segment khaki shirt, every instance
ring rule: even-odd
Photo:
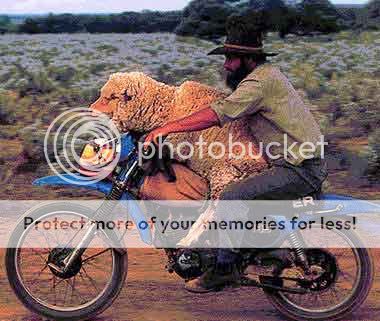
[[[278,68],[268,63],[264,63],[253,70],[238,86],[232,94],[223,100],[214,103],[210,106],[216,113],[222,126],[227,122],[243,117],[247,117],[250,128],[260,146],[260,150],[269,162],[279,158],[283,158],[293,165],[300,165],[304,159],[321,158],[322,142],[323,137],[319,127],[309,109],[286,77]]]

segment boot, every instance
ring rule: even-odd
[[[190,292],[197,293],[205,293],[219,290],[226,286],[235,286],[235,287],[240,285],[240,274],[235,266],[229,274],[223,274],[217,271],[213,268],[209,269],[203,274],[199,277],[195,279],[187,281],[185,284],[185,289]]]

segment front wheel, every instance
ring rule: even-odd
[[[33,224],[25,230],[23,221],[20,221],[11,236],[5,259],[6,270],[10,285],[18,298],[27,308],[33,312],[55,320],[82,320],[94,317],[109,307],[116,298],[124,285],[127,272],[127,254],[112,248],[103,247],[99,248],[95,247],[86,249],[82,257],[75,262],[70,270],[63,274],[52,269],[49,263],[60,264],[71,252],[70,246],[66,248],[62,246],[72,239],[73,235],[65,235],[56,231],[46,231],[33,228]],[[92,211],[84,206],[60,203],[43,206],[27,214],[35,220],[52,221],[57,217],[61,220],[86,219]],[[101,240],[108,239],[103,230],[98,240],[94,240],[98,245]]]
[[[354,232],[350,231],[346,231],[340,235],[353,247],[348,248],[330,249],[304,249],[310,265],[319,275],[308,289],[308,292],[304,294],[296,294],[266,289],[265,292],[272,305],[284,315],[289,318],[294,320],[301,321],[312,320],[316,321],[337,320],[341,319],[358,309],[366,299],[372,286],[374,274],[373,263],[369,250],[365,248],[360,240]],[[295,276],[287,274],[285,271],[281,276]]]

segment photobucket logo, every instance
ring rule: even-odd
[[[296,142],[289,138],[287,134],[284,134],[281,141],[265,142],[254,143],[253,141],[248,143],[243,143],[239,141],[235,141],[232,134],[229,134],[227,143],[215,141],[208,144],[201,134],[196,142],[183,141],[176,144],[160,139],[158,146],[151,143],[147,152],[143,143],[139,143],[138,149],[140,154],[139,161],[141,165],[145,160],[149,160],[156,156],[160,158],[167,156],[171,158],[175,156],[181,160],[185,161],[194,157],[201,159],[205,157],[213,159],[230,159],[237,160],[248,159],[257,160],[263,158],[271,160],[277,160],[281,158],[293,161],[309,159],[316,157],[324,159],[325,155],[325,148],[328,144],[323,135],[320,136],[318,141],[312,142]]]
[[[45,157],[50,168],[57,176],[69,183],[80,185],[89,185],[104,179],[110,174],[117,164],[119,160],[119,153],[116,153],[116,146],[120,133],[112,121],[104,114],[99,113],[95,115],[87,108],[76,108],[65,112],[56,117],[46,132],[44,142],[44,151]],[[83,162],[84,150],[85,144],[91,141],[96,142],[96,146],[104,146],[95,148],[86,154],[85,162]],[[78,173],[84,173],[88,173],[78,179]],[[106,159],[106,161],[100,161]]]

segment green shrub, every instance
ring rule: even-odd
[[[11,110],[15,107],[14,100],[10,96],[2,92],[0,92],[0,125],[8,125],[13,124],[17,121],[16,120],[14,116],[14,112]]]
[[[369,163],[368,170],[368,175],[371,180],[379,182],[380,176],[380,130],[379,128],[371,134],[369,138],[369,155],[368,159]]]
[[[32,72],[18,63],[15,63],[14,76],[6,85],[7,89],[16,90],[21,97],[29,95],[41,95],[50,93],[56,89],[56,85],[53,80],[49,77],[47,73],[43,71],[36,72]]]
[[[309,97],[310,98],[316,98],[320,96],[323,92],[323,88],[321,80],[316,75],[316,71],[314,65],[303,63],[304,64],[299,64],[292,68],[291,72],[295,76],[297,80],[295,85],[299,88],[305,90]]]
[[[337,137],[358,136],[367,136],[380,126],[380,79],[369,73],[350,72],[340,75],[334,73],[329,81],[326,85],[327,90],[318,100],[317,104],[326,112],[330,114],[331,123],[330,121],[329,133],[333,134]]]
[[[47,70],[48,76],[55,81],[56,81],[63,85],[69,85],[72,81],[75,76],[76,76],[77,70],[74,68],[70,66],[60,66],[58,67],[54,66],[50,66]]]
[[[120,50],[116,47],[115,47],[111,45],[106,44],[98,46],[97,45],[96,49],[102,51],[106,52],[107,54],[118,53],[119,51]]]
[[[159,52],[159,50],[154,48],[141,48],[141,51],[145,53],[147,53],[153,56],[157,55]]]
[[[108,66],[106,63],[94,63],[96,64],[91,64],[89,67],[89,73],[91,74],[98,75],[102,72],[106,70]]]
[[[59,98],[60,102],[60,104],[65,105],[67,105],[73,107],[79,107],[88,106],[96,100],[99,96],[99,88],[95,88],[91,87],[83,89],[77,87],[73,88],[72,88],[62,91]]]

